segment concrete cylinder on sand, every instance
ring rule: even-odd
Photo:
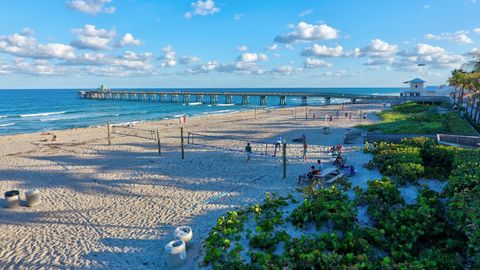
[[[40,192],[38,189],[34,189],[26,192],[25,192],[27,203],[27,204],[29,207],[33,207],[39,205],[41,201],[40,200]]]
[[[20,201],[19,196],[19,191],[17,190],[12,190],[5,192],[4,195],[6,202],[6,207],[9,208],[13,208],[19,206]]]
[[[174,232],[174,236],[178,239],[184,241],[187,247],[191,246],[191,242],[193,235],[191,227],[187,226],[179,226],[181,227],[177,227]]]
[[[165,255],[167,263],[168,268],[171,269],[176,269],[182,266],[186,263],[186,249],[185,242],[182,240],[174,240],[166,244],[165,249]]]

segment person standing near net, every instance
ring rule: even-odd
[[[303,160],[306,161],[307,157],[307,150],[308,146],[306,142],[307,141],[304,141],[303,146]]]
[[[277,140],[275,143],[274,152],[273,157],[276,157],[277,149],[279,150],[283,141],[282,137],[280,135],[279,137],[278,135]]]
[[[251,143],[247,143],[247,146],[245,147],[245,151],[247,155],[247,161],[250,161],[251,156],[252,152],[252,148],[250,144]]]

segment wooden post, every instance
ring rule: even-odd
[[[110,125],[108,121],[107,122],[107,131],[108,145],[111,145],[111,138],[110,129]]]
[[[283,178],[286,178],[286,164],[287,166],[286,161],[287,163],[286,158],[286,152],[287,144],[285,143],[283,143]]]
[[[294,107],[294,119],[296,119],[296,107]]]
[[[183,131],[183,127],[180,128],[181,134],[181,158],[184,159],[184,140]]]
[[[305,120],[308,120],[308,106],[305,106]]]
[[[255,106],[255,120],[257,117],[257,106]]]
[[[265,146],[265,155],[268,156],[268,144],[266,141]]]
[[[161,154],[161,145],[159,133],[159,131],[157,128],[156,133],[157,140],[158,146],[158,152],[160,156]]]

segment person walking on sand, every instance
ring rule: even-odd
[[[277,137],[277,142],[276,140],[275,145],[273,157],[276,157],[277,149],[279,150],[281,145],[283,141],[282,137],[280,136]]]
[[[252,148],[250,144],[251,143],[247,143],[247,146],[245,147],[245,151],[247,155],[247,161],[250,161],[251,156],[252,152]]]
[[[308,146],[306,142],[304,142],[303,145],[303,160],[306,161],[307,157],[307,150]]]
[[[53,136],[51,140],[52,141],[56,141],[57,139],[57,137],[54,133]]]
[[[322,166],[321,160],[317,160],[317,163],[313,165],[319,170],[322,170],[323,168],[323,164]]]

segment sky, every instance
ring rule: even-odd
[[[278,87],[400,87],[404,81],[420,76],[430,85],[445,84],[451,71],[467,63],[480,46],[480,0],[197,0],[193,1],[171,0],[2,0],[0,6],[0,89],[33,88],[95,88],[102,84],[115,88],[133,88]]]

